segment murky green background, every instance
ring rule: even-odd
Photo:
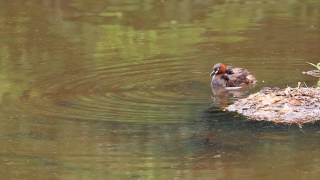
[[[320,0],[109,0],[13,0],[0,0],[0,169],[1,179],[38,180],[51,179],[79,180],[132,179],[143,180],[152,179],[177,180],[202,179],[234,179],[238,180],[281,179],[301,180],[320,179],[320,126],[316,124],[301,129],[293,126],[276,126],[266,123],[253,123],[235,115],[219,110],[220,103],[212,103],[209,74],[213,63],[222,62],[247,68],[254,73],[259,81],[257,89],[266,86],[296,86],[298,81],[305,82],[310,86],[317,84],[317,79],[305,76],[300,72],[311,68],[305,61],[316,62],[320,61]]]

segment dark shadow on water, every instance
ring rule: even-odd
[[[308,143],[310,147],[316,146],[313,143],[317,137],[318,139],[320,123],[309,124],[304,126],[301,128],[295,125],[275,124],[271,122],[263,121],[253,121],[233,113],[225,112],[215,107],[211,107],[203,112],[199,121],[195,122],[188,128],[193,129],[193,135],[181,141],[181,147],[175,150],[183,154],[187,154],[194,158],[192,161],[197,167],[198,163],[208,166],[207,168],[211,168],[211,163],[216,162],[217,159],[223,160],[226,164],[229,161],[241,164],[250,157],[254,157],[260,160],[263,165],[263,159],[269,156],[268,151],[272,152],[283,151],[291,148],[295,151],[299,151],[304,148],[309,149],[304,146]]]
[[[202,123],[204,123],[209,127],[213,129],[217,129],[218,128],[227,131],[232,129],[234,131],[239,131],[248,130],[254,133],[258,132],[286,131],[299,131],[303,130],[306,131],[310,131],[317,130],[320,126],[320,122],[311,123],[305,124],[301,129],[298,125],[284,124],[279,124],[267,121],[257,121],[249,119],[243,116],[236,113],[225,111],[219,108],[213,106],[205,110],[201,115],[201,119]]]

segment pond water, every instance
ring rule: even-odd
[[[283,126],[266,123],[254,123],[236,115],[222,111],[220,107],[229,103],[213,101],[209,74],[213,64],[221,62],[247,68],[260,80],[253,92],[265,86],[296,86],[299,81],[311,86],[316,85],[318,80],[300,73],[313,68],[305,62],[317,63],[320,59],[320,1],[316,0],[160,0],[108,0],[102,1],[80,0],[0,1],[0,172],[3,179],[64,179],[68,180],[89,179],[135,179],[139,180],[156,179],[229,179],[285,179],[300,180],[320,179],[320,124],[309,125],[301,129],[294,126]]]

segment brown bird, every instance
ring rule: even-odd
[[[216,88],[235,89],[239,89],[246,86],[253,84],[257,82],[256,78],[246,69],[242,68],[234,68],[221,63],[220,63],[213,65],[213,70],[210,75],[212,79],[211,80],[211,84],[212,88]]]

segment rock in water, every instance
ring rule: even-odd
[[[320,70],[311,70],[306,72],[301,72],[304,74],[316,77],[320,77]]]
[[[226,110],[239,113],[253,120],[262,121],[260,120],[270,121],[278,123],[293,124],[297,124],[301,125],[305,123],[316,122],[314,121],[320,120],[320,88],[291,88],[289,87],[285,89],[275,88],[265,88],[260,91],[245,98],[237,100],[234,104],[228,106]]]

